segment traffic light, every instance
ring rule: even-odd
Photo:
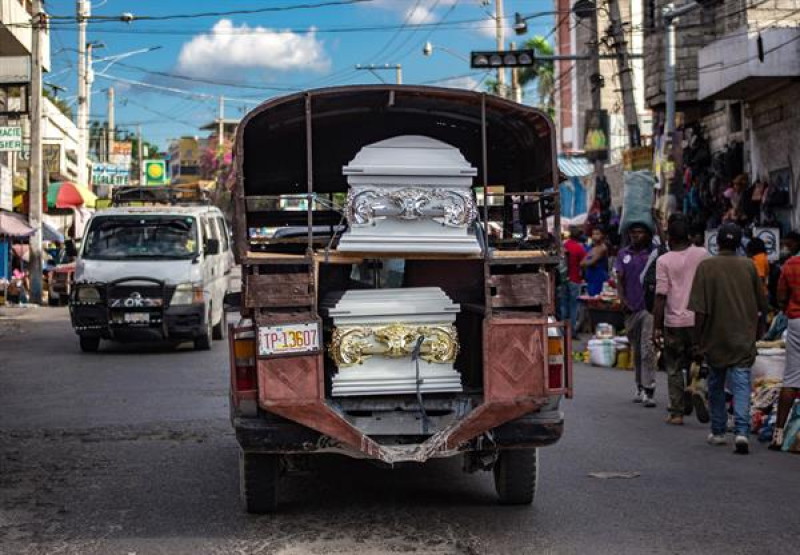
[[[163,160],[144,160],[144,181],[146,185],[162,185],[167,184],[168,181],[166,169],[166,162]]]
[[[502,51],[491,51],[471,52],[470,61],[471,68],[482,69],[489,69],[501,67],[523,67],[535,65],[535,56],[533,50],[528,49],[526,50]]]

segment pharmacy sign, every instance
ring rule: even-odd
[[[23,150],[23,143],[22,128],[19,126],[0,126],[0,152],[15,152]]]

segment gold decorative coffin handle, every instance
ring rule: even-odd
[[[336,327],[333,332],[332,340],[329,346],[329,352],[339,368],[361,364],[368,358],[375,355],[393,358],[411,357],[414,345],[421,335],[424,339],[420,349],[421,359],[431,363],[453,363],[459,351],[459,346],[456,328],[452,325],[412,326],[400,324],[381,326]]]

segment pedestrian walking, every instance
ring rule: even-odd
[[[583,268],[587,284],[587,292],[589,296],[597,296],[602,292],[604,283],[608,280],[608,253],[609,251],[604,230],[599,227],[595,227],[592,231],[592,245],[587,256],[580,262]]]
[[[570,320],[573,339],[577,339],[577,319],[578,299],[582,282],[581,269],[581,262],[587,254],[584,245],[580,241],[582,234],[580,227],[574,226],[570,228],[570,237],[564,243],[564,249],[567,265],[567,281],[562,285],[561,300],[561,318]]]
[[[762,283],[764,294],[768,295],[768,282],[770,266],[766,246],[764,241],[757,237],[753,237],[748,243],[745,250],[746,254],[752,261],[756,269],[757,274]]]
[[[780,449],[784,439],[783,430],[792,405],[800,390],[800,256],[796,254],[788,259],[783,266],[778,283],[778,303],[788,318],[786,345],[786,362],[782,386],[780,390],[775,428],[770,448]]]
[[[713,445],[725,445],[727,422],[725,390],[726,378],[732,391],[735,427],[735,452],[741,454],[749,453],[751,371],[757,352],[755,344],[762,331],[767,308],[761,283],[754,266],[748,258],[735,255],[742,238],[742,229],[731,221],[720,226],[717,237],[719,255],[707,258],[698,265],[693,282],[688,308],[695,312],[696,360],[704,357],[710,368],[708,380],[708,393],[711,412],[711,432],[707,441]]]
[[[708,257],[705,249],[691,244],[688,221],[682,217],[671,217],[668,226],[668,238],[669,252],[662,255],[656,260],[656,294],[653,313],[654,320],[653,331],[653,342],[656,347],[663,345],[663,352],[668,384],[668,396],[669,402],[667,424],[682,425],[685,408],[686,376],[691,366],[691,356],[693,345],[695,317],[693,312],[688,309],[689,298],[696,270],[701,261]],[[697,410],[705,412],[705,400],[701,398],[702,406]]]
[[[628,227],[629,245],[619,251],[614,267],[617,274],[618,293],[626,313],[625,321],[626,333],[633,351],[635,371],[636,391],[633,401],[649,408],[657,406],[654,399],[655,385],[655,348],[652,342],[653,317],[646,307],[642,279],[654,248],[652,229],[642,222],[633,222]]]

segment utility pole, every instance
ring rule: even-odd
[[[143,176],[144,176],[143,165],[143,153],[142,134],[141,125],[137,125],[137,147],[138,170],[139,186],[144,185],[144,181]]]
[[[519,68],[515,66],[511,68],[511,95],[513,100],[518,103],[522,103],[522,92],[519,81]],[[509,46],[511,51],[516,51],[516,42],[511,42]]]
[[[505,50],[504,21],[504,9],[503,0],[495,0],[495,16],[496,34],[497,50],[501,52]],[[508,93],[506,83],[505,68],[501,66],[497,68],[497,83],[498,95],[504,98],[508,98]]]
[[[686,4],[676,7],[671,3],[664,7],[662,12],[664,20],[665,32],[665,108],[665,135],[671,139],[672,134],[675,129],[675,110],[676,106],[675,93],[675,19],[700,7],[698,3],[690,2]]]
[[[77,108],[78,144],[78,183],[85,186],[88,182],[87,175],[88,129],[88,95],[87,88],[86,31],[87,19],[90,15],[91,5],[90,0],[77,0],[78,42],[78,104]]]
[[[600,62],[598,32],[598,18],[597,9],[592,9],[588,17],[590,38],[586,45],[588,49],[591,59],[590,81],[591,85],[591,99],[592,111],[596,113],[602,108],[602,91],[603,81],[600,69]],[[601,160],[595,160],[594,165],[596,178],[604,178],[605,175],[604,168],[605,163]]]
[[[218,140],[217,151],[218,157],[222,157],[224,150],[224,96],[219,96],[218,123]]]
[[[629,61],[629,54],[623,28],[618,0],[608,0],[609,16],[611,23],[610,30],[614,39],[614,49],[616,53],[617,70],[621,83],[623,102],[623,114],[628,134],[630,148],[641,146],[641,134],[638,119],[638,115],[635,101],[632,71]]]
[[[29,224],[36,230],[29,240],[29,272],[31,283],[31,299],[33,303],[41,304],[42,300],[42,218],[43,186],[42,125],[42,105],[43,101],[42,88],[42,34],[46,21],[46,16],[43,12],[41,0],[33,0],[32,58],[31,87],[31,156],[29,182]]]
[[[113,86],[108,88],[107,128],[107,156],[106,161],[110,163],[112,153],[114,148],[115,138],[115,92]]]
[[[389,64],[379,65],[373,64],[365,65],[357,64],[355,67],[356,70],[365,70],[371,72],[380,80],[385,83],[385,82],[376,71],[381,70],[386,70],[395,69],[396,73],[396,84],[402,84],[403,79],[402,66],[401,64]]]

